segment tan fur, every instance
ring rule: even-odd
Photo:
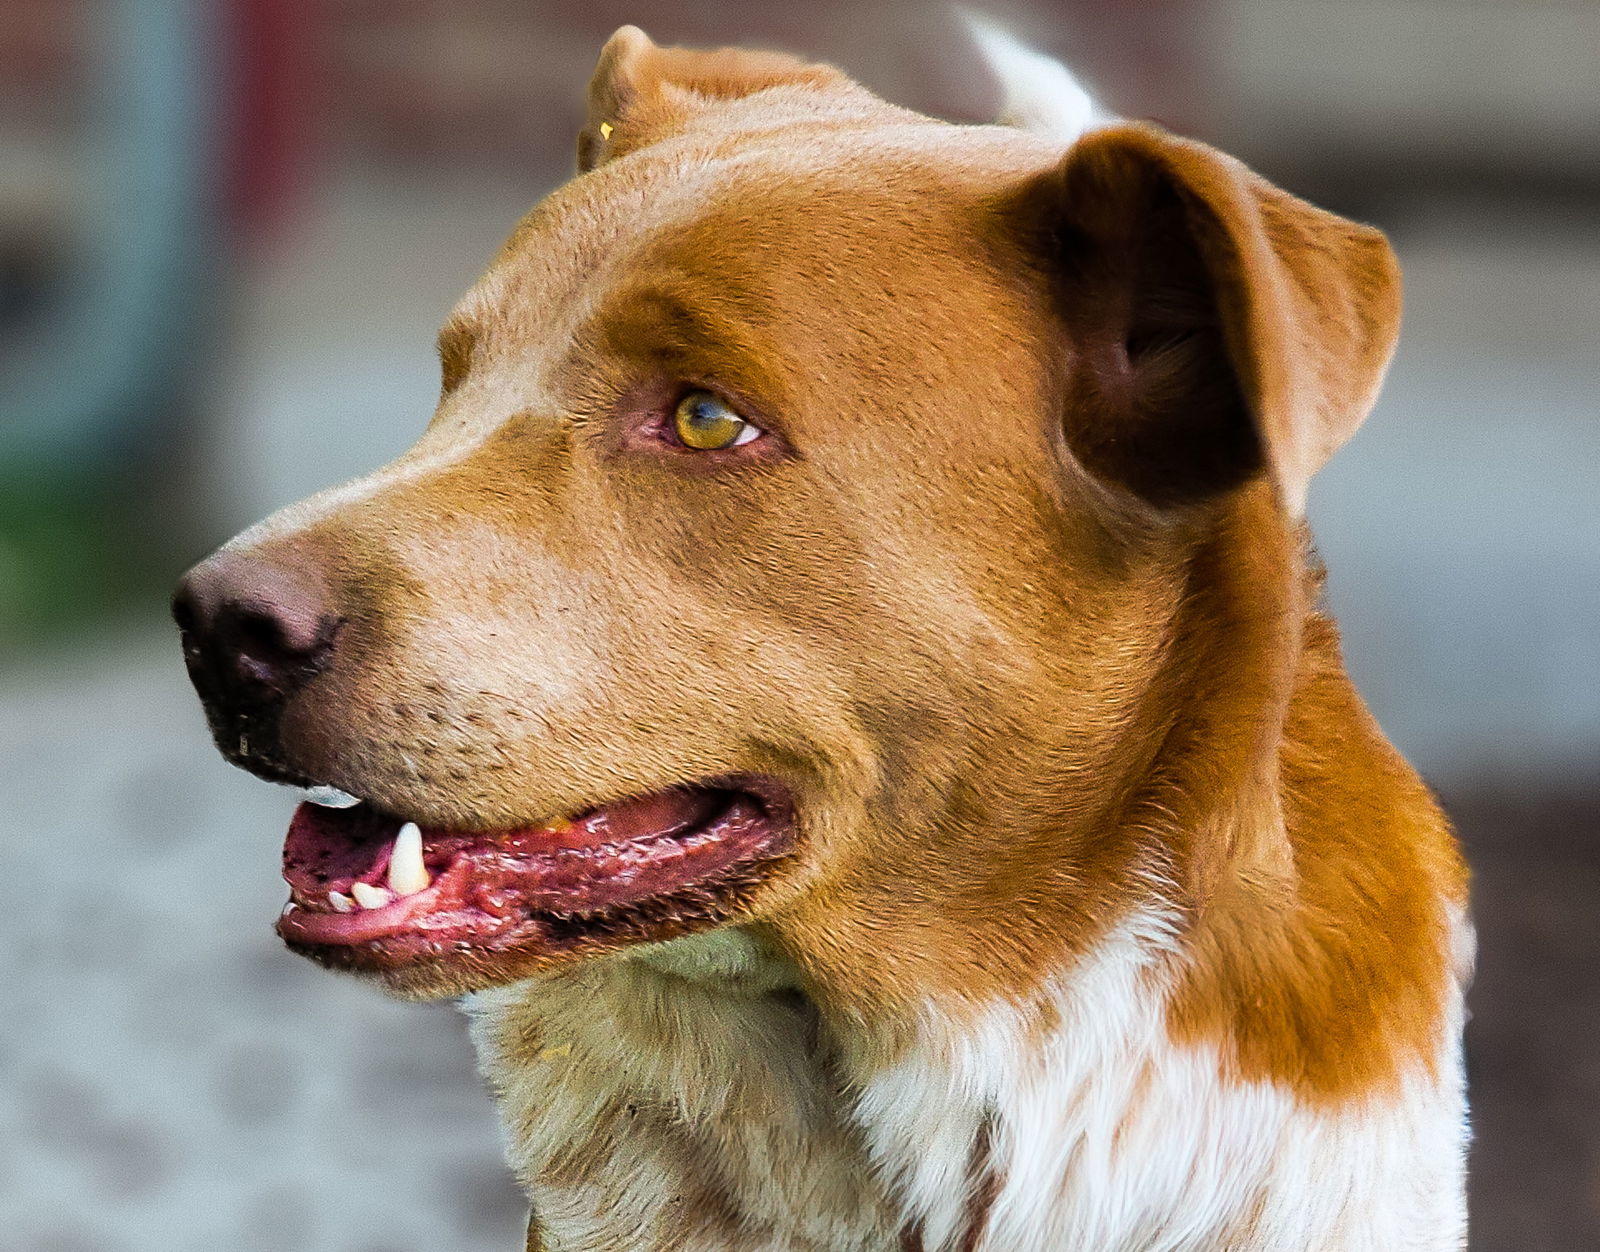
[[[513,1166],[528,1189],[535,1208],[581,1247],[790,1248],[798,1252],[865,1252],[891,1243],[897,1226],[885,1195],[875,1192],[863,1143],[849,1124],[841,1077],[815,1015],[784,963],[763,955],[756,964],[737,950],[717,970],[678,967],[669,944],[644,959],[604,960],[540,981],[536,1016],[524,1010],[529,988],[480,993],[471,1003],[479,1054],[504,1111]],[[761,945],[734,931],[728,944],[760,952]]]
[[[1345,678],[1298,516],[1307,480],[1364,418],[1395,340],[1398,272],[1382,237],[1293,199],[1214,151],[1137,124],[1096,131],[1065,154],[1021,131],[948,127],[878,101],[834,71],[766,55],[662,51],[628,28],[606,45],[579,151],[585,173],[532,212],[442,332],[443,399],[419,447],[368,482],[270,522],[239,542],[272,559],[325,567],[347,621],[338,661],[282,723],[298,768],[426,823],[475,828],[515,825],[734,769],[775,774],[793,787],[802,822],[799,851],[738,901],[738,932],[788,972],[782,986],[686,975],[629,954],[523,952],[470,967],[390,973],[397,990],[428,995],[496,985],[475,1008],[486,1073],[507,1104],[512,1159],[538,1206],[567,1209],[562,1228],[595,1232],[569,1248],[893,1248],[910,1239],[851,1119],[849,1091],[905,1054],[931,1004],[956,1023],[1035,996],[1137,908],[1158,903],[1177,919],[1184,972],[1167,1010],[1173,1044],[1218,1049],[1231,1081],[1273,1083],[1314,1109],[1350,1110],[1435,1064],[1456,986],[1449,938],[1465,875],[1437,807],[1371,721]],[[773,436],[736,469],[665,459],[638,444],[637,421],[683,384],[715,387]]]

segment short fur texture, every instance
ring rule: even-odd
[[[444,396],[423,440],[392,466],[270,518],[231,547],[322,573],[345,619],[336,663],[283,711],[282,751],[295,770],[435,824],[492,829],[738,769],[783,777],[801,814],[801,846],[718,927],[561,959],[541,952],[389,977],[404,994],[467,992],[483,1070],[502,1103],[510,1161],[534,1201],[529,1246],[553,1252],[1061,1252],[1442,1252],[1462,1246],[1465,1119],[1458,1036],[1470,956],[1465,870],[1434,800],[1373,724],[1345,675],[1300,514],[1309,478],[1367,415],[1398,333],[1399,273],[1381,235],[1298,201],[1214,150],[1143,125],[1107,122],[1078,137],[939,123],[884,103],[833,70],[770,54],[662,49],[627,27],[602,52],[575,180],[531,212],[441,333]],[[681,384],[715,387],[772,434],[740,462],[665,458],[639,445],[636,418]]]

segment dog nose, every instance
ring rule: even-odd
[[[329,611],[325,589],[311,573],[241,554],[222,552],[197,565],[182,580],[173,600],[173,613],[182,634],[186,664],[202,698],[230,703],[260,704],[284,699],[329,665],[340,620]]]

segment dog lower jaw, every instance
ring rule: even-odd
[[[419,1000],[452,997],[515,983],[601,955],[698,934],[751,916],[755,898],[770,878],[782,874],[793,858],[784,855],[740,865],[716,879],[676,893],[580,918],[552,915],[531,917],[515,938],[493,947],[466,945],[439,953],[397,951],[383,940],[360,946],[311,944],[286,938],[287,947],[326,968],[372,980],[397,997]]]
[[[640,946],[632,951],[629,958],[652,970],[686,982],[732,994],[768,995],[778,993],[803,994],[804,980],[799,969],[777,943],[758,926],[734,924],[711,931]]]
[[[291,949],[329,968],[374,978],[394,994],[409,998],[447,996],[514,982],[590,956],[697,933],[746,916],[758,891],[794,859],[795,817],[786,791],[765,779],[737,786],[688,788],[601,808],[569,823],[481,834],[426,828],[364,808],[333,811],[308,805],[297,812],[285,850],[285,872],[292,894],[276,928]],[[392,890],[402,872],[411,889]]]

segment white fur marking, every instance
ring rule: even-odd
[[[1004,96],[999,122],[1034,132],[1069,145],[1095,126],[1110,120],[1065,65],[1025,45],[987,18],[963,9],[962,17],[984,60],[999,81]]]
[[[1459,1043],[1462,997],[1454,989],[1434,1071],[1410,1074],[1400,1093],[1336,1111],[1307,1107],[1274,1083],[1229,1081],[1217,1049],[1180,1047],[1167,1034],[1164,1012],[1177,958],[1161,920],[1145,917],[1108,938],[1079,968],[1057,979],[1045,998],[1058,1023],[1041,1035],[1037,1015],[1014,1005],[996,1005],[974,1026],[962,1027],[930,1011],[921,1041],[903,1062],[865,1081],[857,1112],[874,1156],[910,1217],[921,1221],[927,1252],[946,1252],[960,1245],[970,1209],[969,1153],[988,1125],[990,1170],[998,1184],[977,1252],[1052,1252],[1073,1247],[1108,1252],[1281,1252],[1454,1252],[1464,1240],[1463,1168],[1466,1139]]]

